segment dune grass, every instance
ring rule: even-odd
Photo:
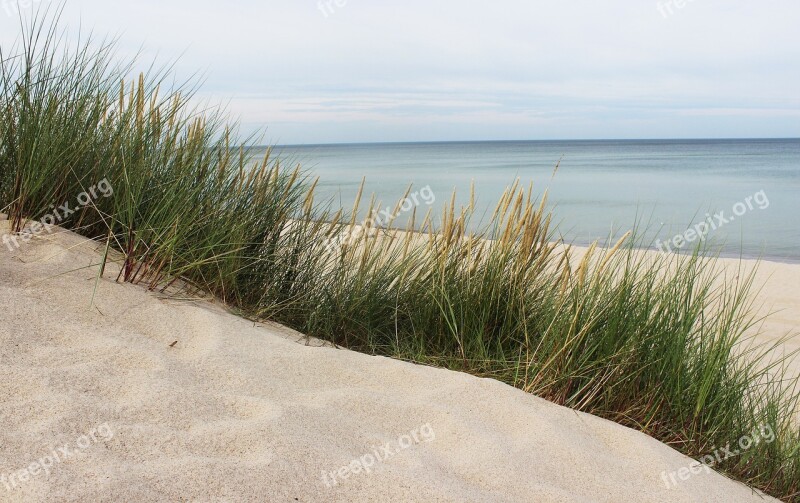
[[[270,156],[253,163],[246,152],[253,139],[242,139],[220,110],[194,107],[193,85],[171,86],[169,68],[130,79],[132,64],[120,65],[114,59],[113,44],[92,39],[71,45],[59,29],[58,15],[43,11],[24,22],[18,46],[0,49],[0,205],[18,232],[103,179],[113,188],[113,196],[97,198],[57,224],[109,245],[123,256],[118,280],[162,289],[179,279],[213,295],[250,318],[272,320],[345,347],[494,378],[560,404],[601,416],[643,431],[696,458],[770,425],[776,433],[775,442],[759,444],[714,468],[787,501],[800,501],[800,433],[792,419],[799,403],[796,388],[783,382],[782,361],[770,361],[771,347],[742,351],[745,334],[759,322],[752,314],[753,277],[734,272],[722,278],[713,256],[701,250],[690,256],[648,254],[638,249],[635,235],[581,254],[556,242],[550,216],[531,188],[509,186],[489,223],[472,232],[473,206],[446,205],[439,218],[413,215],[405,231],[358,232],[358,237],[331,250],[327,240],[357,230],[359,206],[345,211],[314,200],[313,182],[298,169]]]

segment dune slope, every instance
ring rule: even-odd
[[[100,252],[94,243],[67,232],[38,238],[16,250],[0,249],[0,395],[0,501],[238,501],[281,502],[390,501],[673,502],[776,502],[714,472],[703,472],[672,484],[669,474],[692,465],[692,460],[642,434],[598,418],[563,408],[494,381],[313,344],[283,328],[252,324],[209,302],[161,297],[138,287],[114,283],[112,271],[96,282]]]

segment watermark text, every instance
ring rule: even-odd
[[[402,451],[422,442],[426,443],[435,440],[435,432],[429,423],[399,437],[396,442],[389,442],[377,448],[373,447],[372,452],[355,459],[349,463],[332,472],[322,471],[322,482],[329,488],[335,487],[352,476],[364,473],[370,474],[377,462],[382,464]]]
[[[656,240],[656,247],[663,253],[673,252],[673,246],[677,251],[699,239],[704,242],[711,231],[715,231],[736,220],[737,217],[742,217],[747,213],[756,209],[762,210],[766,209],[771,205],[768,197],[763,189],[755,194],[747,197],[742,201],[735,204],[732,208],[732,215],[728,214],[724,211],[713,214],[706,214],[706,219],[698,223],[681,234],[676,235],[663,243],[660,239]]]
[[[35,477],[43,474],[49,476],[56,465],[70,460],[97,443],[110,441],[113,437],[114,433],[109,425],[105,423],[76,439],[74,445],[68,444],[55,448],[48,454],[30,463],[25,467],[7,474],[0,474],[0,485],[4,486],[8,491],[13,491],[23,484]]]

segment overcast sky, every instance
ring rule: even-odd
[[[800,137],[800,3],[795,0],[746,1],[740,0],[572,0],[555,1],[529,0],[337,0],[261,0],[214,1],[204,0],[67,0],[64,21],[72,27],[92,28],[98,33],[121,36],[119,55],[123,57],[143,48],[143,59],[165,62],[180,57],[176,70],[182,79],[200,69],[206,79],[202,96],[227,103],[247,131],[265,127],[268,142],[301,143],[449,140],[620,138]],[[19,32],[14,0],[0,0],[0,42],[5,46]],[[23,4],[44,5],[49,0],[23,0]]]

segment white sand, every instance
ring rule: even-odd
[[[764,322],[757,327],[760,332],[755,338],[757,342],[769,347],[781,339],[787,339],[772,351],[776,353],[788,354],[794,352],[800,352],[800,297],[800,264],[786,264],[770,262],[762,262],[758,264],[757,285],[764,285],[755,297],[756,301],[761,306],[757,313],[761,317],[768,316]],[[793,378],[800,376],[800,357],[795,356],[789,359],[788,377]],[[738,261],[726,259],[730,269],[736,268]],[[746,261],[748,268],[757,267],[754,261]]]
[[[167,300],[136,287],[101,279],[91,306],[96,268],[86,268],[99,260],[95,245],[69,233],[34,241],[13,254],[0,248],[0,293],[5,301],[0,316],[0,457],[0,501],[207,501],[308,502],[361,501],[656,502],[775,502],[713,472],[696,475],[668,490],[660,475],[691,465],[691,460],[643,434],[597,418],[563,408],[491,380],[333,349],[306,345],[285,328],[257,326],[208,303]],[[776,274],[764,299],[794,310],[776,317],[769,329],[781,331],[797,327],[800,266],[768,264],[765,270]],[[388,441],[395,450],[399,441],[413,444],[363,473],[352,473],[329,489],[321,476],[369,454]],[[49,475],[34,466],[22,478],[19,472],[64,444],[73,455],[48,467]],[[15,488],[6,488],[13,473]]]

